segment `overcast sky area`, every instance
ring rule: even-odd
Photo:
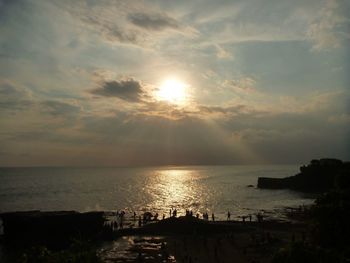
[[[340,0],[235,0],[175,0],[144,1],[92,0],[0,0],[0,166],[117,166],[179,164],[296,164],[307,163],[313,158],[331,157],[350,160],[350,0]],[[186,103],[174,103],[160,99],[156,95],[164,81],[174,78],[186,85]]]

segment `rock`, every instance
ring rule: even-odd
[[[344,187],[348,187],[350,179],[350,162],[342,162],[341,160],[326,158],[328,159],[312,160],[309,165],[300,167],[300,173],[296,175],[284,178],[277,178],[259,177],[257,187],[265,189],[289,189],[307,192],[324,192],[336,187],[340,188]]]
[[[283,189],[288,188],[287,183],[286,184],[287,180],[284,178],[273,178],[263,177],[259,177],[258,179],[258,183],[257,187],[259,188],[272,189]]]
[[[3,222],[4,240],[9,244],[23,245],[34,244],[43,244],[55,248],[63,247],[69,244],[72,238],[81,238],[86,239],[96,237],[98,233],[102,232],[104,228],[104,212],[94,212],[80,213],[73,211],[42,212],[40,211],[28,211],[26,212],[13,212],[0,214],[0,217]]]

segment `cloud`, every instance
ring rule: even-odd
[[[232,59],[233,57],[233,55],[228,51],[221,46],[220,45],[216,45],[217,52],[216,54],[218,58],[223,59]]]
[[[6,97],[7,98],[19,99],[25,97],[26,97],[29,95],[29,91],[22,87],[20,87],[14,83],[10,81],[5,80],[0,83],[0,93],[2,98]]]
[[[67,100],[53,100],[51,99],[47,100],[42,98],[37,100],[30,91],[25,87],[19,85],[13,82],[7,81],[3,81],[0,85],[0,109],[3,111],[23,111],[21,112],[39,111],[42,113],[48,113],[55,116],[63,115],[67,116],[73,113],[77,113],[81,110],[81,106],[75,101]]]
[[[92,118],[84,123],[88,125],[82,128],[83,133],[86,129],[90,132],[92,137],[90,141],[98,140],[96,147],[90,149],[97,152],[99,148],[111,153],[104,156],[114,156],[115,163],[120,164],[134,163],[145,164],[170,164],[221,163],[227,163],[231,159],[237,158],[238,154],[227,140],[227,136],[217,136],[216,130],[206,121],[196,118],[187,117],[175,120],[158,116],[147,116],[143,115],[121,116],[118,115],[105,118]]]
[[[184,119],[198,115],[198,110],[196,104],[184,106],[173,104],[163,101],[159,101],[155,99],[149,99],[148,101],[144,101],[136,111],[135,115],[140,116],[157,117],[166,119],[171,120],[179,120]]]
[[[5,159],[1,157],[1,164],[86,164],[107,165],[147,163],[166,164],[238,162],[241,148],[241,158],[247,157],[243,146],[247,145],[256,155],[265,157],[273,161],[293,162],[298,158],[313,158],[315,154],[349,156],[349,148],[340,148],[349,141],[348,95],[332,93],[336,90],[347,90],[347,56],[342,49],[320,54],[310,51],[310,42],[319,50],[340,46],[346,37],[346,8],[342,7],[346,1],[324,7],[324,1],[224,1],[218,2],[206,0],[200,3],[188,1],[157,1],[153,2],[112,0],[95,1],[77,0],[56,0],[45,2],[8,1],[22,4],[2,7],[6,14],[2,18],[0,52],[4,59],[0,63],[1,79],[11,79],[11,81],[0,81],[0,138],[1,152],[10,152]],[[170,74],[181,78],[191,84],[191,105],[175,105],[158,100],[150,94],[157,89],[155,85]],[[131,74],[136,78],[119,78]],[[29,151],[33,157],[22,157]],[[105,69],[93,73],[95,69]],[[79,73],[74,68],[82,69]],[[85,91],[90,86],[88,95]]]
[[[348,29],[350,20],[346,16],[341,13],[344,10],[350,10],[343,1],[329,0],[325,2],[325,6],[321,9],[316,18],[311,23],[307,32],[307,36],[313,43],[313,50],[319,51],[322,50],[340,47],[344,39],[350,39],[350,34]]]
[[[350,114],[348,113],[343,113],[345,114],[330,116],[328,119],[328,121],[333,124],[342,124],[349,125],[350,123]]]
[[[345,106],[349,98],[349,94],[350,93],[339,90],[331,90],[331,91],[313,94],[308,100],[307,102],[302,105],[300,105],[301,110],[305,111],[306,112],[331,112],[335,110],[337,108],[342,108],[344,104]]]
[[[41,106],[43,111],[50,114],[54,116],[65,116],[77,113],[81,110],[81,107],[75,102],[67,102],[55,100],[46,100],[48,101],[44,101],[40,102],[40,106]]]
[[[180,26],[177,20],[174,19],[165,14],[157,13],[132,13],[128,15],[128,20],[133,24],[141,28],[144,28],[148,30],[153,30],[157,31],[162,30],[169,28],[174,29],[178,29]]]
[[[102,85],[102,86],[91,91],[91,93],[97,95],[107,97],[116,97],[129,102],[140,102],[145,94],[142,86],[140,82],[131,78],[130,79],[105,81]]]
[[[106,41],[114,43],[130,44],[142,48],[149,48],[153,45],[171,37],[167,34],[162,33],[165,29],[177,30],[175,31],[185,37],[194,37],[198,33],[194,28],[183,26],[179,21],[162,11],[156,11],[152,4],[146,5],[138,1],[129,1],[126,3],[123,1],[105,1],[90,5],[83,1],[74,1],[74,3],[70,1],[64,2],[63,0],[55,4],[71,15],[72,20],[77,20],[77,25],[90,30],[99,35],[100,39]]]
[[[8,80],[5,80],[0,82],[0,109],[4,111],[7,110],[21,110],[25,109],[33,104],[31,92],[28,89]]]
[[[121,27],[115,23],[114,22],[102,19],[95,16],[86,16],[88,17],[83,17],[81,18],[83,22],[84,22],[90,27],[101,33],[105,38],[106,39],[110,41],[116,41],[124,43],[131,43],[135,44],[139,43],[142,36],[141,32],[137,32],[126,27]]]
[[[256,82],[257,81],[252,78],[248,77],[242,77],[237,79],[231,80],[225,80],[223,84],[224,87],[227,87],[236,92],[242,93],[247,93],[256,92],[255,86]]]
[[[105,1],[92,4],[85,1],[69,1],[61,0],[54,2],[56,6],[63,10],[65,14],[69,14],[69,18],[74,22],[74,27],[79,28],[79,34],[84,36],[84,34],[94,37],[93,35],[98,34],[97,37],[104,41],[138,45],[142,42],[144,35],[141,31],[134,28],[126,21],[127,13],[136,8],[135,2],[131,3],[123,3],[123,1]],[[88,31],[83,30],[88,28]]]
[[[201,105],[197,108],[199,108],[199,112],[203,115],[212,114],[222,114],[227,115],[225,114],[234,115],[248,112],[249,108],[245,105],[238,105],[225,107],[217,106],[207,106]]]
[[[55,1],[55,5],[68,14],[68,19],[73,23],[72,28],[78,29],[78,33],[84,40],[84,36],[88,36],[85,41],[93,40],[98,43],[100,41],[112,43],[114,45],[122,44],[130,48],[140,48],[147,51],[158,48],[171,39],[173,43],[176,37],[193,38],[197,37],[198,31],[193,27],[187,25],[186,21],[182,21],[175,19],[182,16],[175,12],[171,12],[167,13],[166,10],[160,9],[158,5],[141,1],[129,1],[113,0],[99,1],[93,4],[87,2],[83,0],[72,1],[66,0],[59,1]]]

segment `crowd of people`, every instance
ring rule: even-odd
[[[136,226],[140,227],[150,222],[159,221],[159,213],[152,214],[151,212],[145,212],[139,215],[134,211],[131,217],[133,222],[128,222],[128,227]],[[115,212],[115,216],[107,223],[115,230],[119,229],[123,229],[125,222],[125,218],[126,212],[123,210],[119,211],[119,210]],[[196,213],[195,217],[198,219],[202,219],[208,222],[210,217],[208,212],[204,212],[201,216],[200,213]],[[178,210],[171,208],[169,211],[169,217],[178,217]],[[237,217],[241,219],[244,224],[248,218],[251,223],[253,218],[251,214],[246,216],[241,216]],[[194,217],[193,211],[189,209],[185,209],[185,217]],[[259,212],[255,215],[258,222],[263,222],[263,214]],[[229,210],[227,213],[227,221],[231,221],[231,213]],[[211,221],[215,221],[216,217],[213,212],[211,215]],[[162,216],[162,220],[166,219],[166,215],[164,213]]]

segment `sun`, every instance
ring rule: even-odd
[[[189,85],[182,82],[176,79],[166,79],[160,86],[156,94],[156,98],[159,100],[164,101],[175,104],[185,104],[188,98],[188,89]]]

